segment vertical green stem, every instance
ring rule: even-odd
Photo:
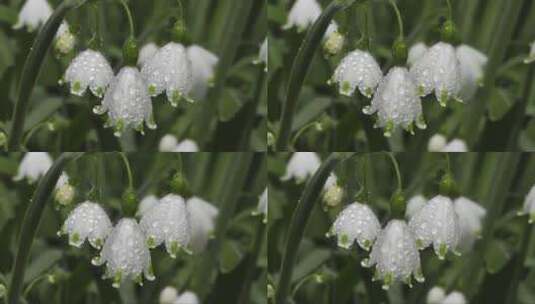
[[[135,36],[135,32],[133,18],[130,10],[128,6],[125,1],[126,0],[119,0],[123,7],[128,18],[130,32],[130,36],[133,37]]]
[[[397,19],[399,31],[399,38],[401,41],[404,37],[404,32],[403,23],[402,19],[401,14],[394,0],[390,0],[390,4],[391,4],[395,12]]]
[[[19,244],[12,273],[12,278],[9,290],[8,299],[8,303],[13,304],[19,303],[19,297],[22,290],[26,266],[28,261],[30,250],[46,203],[52,194],[65,165],[69,161],[81,155],[83,153],[64,153],[56,160],[39,183],[30,202],[31,202],[25,214],[22,224],[22,228],[18,244]]]
[[[398,189],[400,192],[402,189],[402,181],[398,163],[394,156],[392,152],[388,152],[387,154],[389,157],[392,163],[395,173],[397,181]]]
[[[120,155],[126,170],[128,178],[129,188],[132,189],[133,189],[133,177],[130,164],[127,157],[124,152],[119,152],[119,156]]]

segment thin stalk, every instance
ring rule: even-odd
[[[64,0],[54,11],[40,31],[34,42],[26,59],[19,85],[18,97],[12,117],[12,122],[8,144],[8,151],[18,151],[20,148],[26,116],[30,101],[30,97],[34,87],[45,57],[49,48],[64,17],[67,12],[78,4],[82,5],[85,1]]]
[[[400,172],[399,167],[399,165],[392,152],[388,152],[387,154],[389,157],[392,163],[395,173],[397,181],[398,189],[400,192],[402,189],[402,181]]]
[[[133,177],[130,164],[127,157],[124,152],[119,152],[119,156],[120,155],[126,170],[128,178],[129,189],[133,189]]]
[[[179,20],[183,21],[185,24],[184,15],[184,11],[183,6],[181,0],[177,0],[178,12],[177,16]]]
[[[291,69],[286,98],[283,104],[279,130],[275,147],[276,151],[287,151],[291,133],[293,121],[295,114],[301,89],[305,78],[315,53],[316,49],[320,49],[320,44],[328,26],[336,13],[347,7],[339,1],[332,1],[307,33],[305,38],[299,49]]]
[[[8,304],[15,304],[19,303],[19,297],[23,286],[25,271],[27,264],[31,247],[42,215],[46,204],[52,194],[65,165],[71,160],[82,155],[82,153],[63,153],[53,164],[39,183],[30,202],[30,205],[27,210],[23,219],[21,232],[18,244],[19,244],[12,273],[12,278],[9,290],[8,299]]]
[[[452,17],[452,7],[451,2],[450,0],[446,0],[447,6],[448,8],[448,12],[449,20],[453,20]]]
[[[125,1],[126,0],[119,0],[123,7],[128,18],[130,32],[130,36],[133,37],[135,37],[135,31],[133,19],[131,12],[128,6]]]
[[[401,14],[394,0],[389,0],[389,1],[393,8],[395,12],[397,19],[399,31],[399,38],[401,41],[404,37],[404,30],[403,23],[402,19]]]
[[[324,185],[328,177],[338,163],[341,159],[340,155],[336,153],[332,153],[323,163],[306,185],[304,190],[293,213],[286,242],[279,280],[276,291],[275,300],[275,304],[284,304],[288,303],[288,297],[290,290],[291,279],[297,256],[297,252],[309,217],[315,205],[319,198]]]

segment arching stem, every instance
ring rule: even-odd
[[[126,0],[119,0],[121,3],[127,15],[129,24],[130,32],[130,36],[133,37],[135,36],[135,31],[133,19],[131,12],[128,6],[125,1]]]
[[[389,0],[389,1],[393,8],[395,12],[397,19],[399,30],[399,38],[401,41],[404,37],[403,21],[402,20],[401,14],[394,0]]]
[[[119,156],[120,155],[125,167],[126,173],[127,171],[128,179],[129,189],[133,189],[133,177],[131,169],[130,164],[127,157],[124,152],[119,152]]]

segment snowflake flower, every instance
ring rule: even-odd
[[[534,222],[535,220],[535,184],[530,190],[526,196],[524,202],[523,207],[523,211],[519,213],[522,214],[528,214],[529,218],[529,222],[530,224]]]
[[[484,75],[484,68],[488,60],[487,56],[476,49],[464,44],[456,47],[456,55],[460,64],[461,88],[460,95],[463,100],[469,100],[474,96],[478,87],[482,84]]]
[[[198,197],[193,197],[187,200],[186,207],[189,215],[191,226],[191,236],[190,245],[193,252],[200,252],[204,250],[214,230],[216,217],[218,216],[219,212],[218,208]]]
[[[112,69],[105,57],[98,51],[88,49],[78,54],[71,62],[65,73],[64,80],[68,83],[70,83],[70,93],[82,97],[88,87],[93,94],[98,97],[102,97],[104,93],[114,76]]]
[[[427,200],[424,196],[420,195],[416,195],[416,196],[411,197],[408,201],[406,209],[405,216],[408,219],[412,218],[427,202]]]
[[[56,34],[55,48],[58,52],[62,54],[66,54],[72,51],[74,47],[76,39],[76,38],[73,33],[72,34],[69,28],[68,24],[64,21],[60,26]]]
[[[209,86],[213,81],[215,74],[215,67],[219,60],[216,55],[200,46],[196,45],[192,45],[187,48],[187,56],[191,63],[192,77],[192,84],[191,95],[196,99],[204,99],[206,96],[207,90]]]
[[[332,56],[337,54],[341,51],[343,47],[345,42],[345,38],[338,30],[334,30],[326,38],[323,46],[325,51],[327,54]]]
[[[27,179],[29,183],[34,183],[44,175],[52,165],[52,160],[49,154],[45,152],[29,152],[24,155],[21,162],[19,166],[17,175],[12,180],[19,181],[23,179]]]
[[[341,201],[343,197],[344,192],[342,187],[340,187],[337,183],[337,178],[335,174],[331,173],[327,179],[325,184],[324,185],[324,192],[323,199],[327,205],[328,206],[333,207],[338,205]]]
[[[368,206],[357,202],[354,202],[343,209],[343,210],[337,217],[328,235],[336,236],[338,246],[345,249],[349,249],[356,241],[363,250],[369,251],[377,236],[381,230],[380,224],[376,216]]]
[[[112,229],[112,225],[108,216],[104,210],[99,204],[89,201],[85,201],[74,209],[69,215],[65,221],[58,235],[69,234],[69,244],[76,247],[80,247],[85,242],[86,238],[92,246],[97,249],[100,249],[104,241],[108,236]]]
[[[305,30],[315,22],[317,18],[321,15],[321,7],[316,0],[297,0],[294,4],[290,10],[286,24],[283,27],[283,29],[288,29],[293,27],[297,27],[298,31],[301,32]]]
[[[443,152],[467,152],[468,150],[466,143],[463,140],[459,139],[453,139],[440,151]]]
[[[428,48],[424,43],[420,42],[414,45],[409,49],[407,61],[407,65],[410,67],[422,57],[427,52]]]
[[[141,48],[138,57],[137,65],[142,68],[144,64],[151,58],[155,55],[159,48],[158,47],[155,43],[151,42],[146,44]]]
[[[268,63],[268,38],[266,37],[263,42],[260,48],[258,58],[252,63],[257,64],[263,63],[265,66],[265,70],[267,73]]]
[[[447,295],[447,297],[440,303],[443,304],[465,304],[467,303],[466,299],[463,294],[457,291],[454,291]]]
[[[137,212],[136,213],[137,216],[142,216],[150,209],[159,203],[159,198],[154,195],[147,195],[140,201]]]
[[[160,293],[159,298],[159,304],[174,304],[174,303],[178,296],[178,292],[175,287],[170,286],[166,286]]]
[[[442,287],[436,286],[429,290],[429,291],[426,298],[426,304],[441,304],[443,300],[444,300],[446,296],[445,291]]]
[[[383,76],[382,72],[378,64],[371,54],[357,49],[351,52],[345,56],[337,67],[331,79],[328,83],[337,83],[339,87],[339,93],[346,96],[352,96],[356,88],[358,87],[361,94],[369,98],[371,97],[373,92],[379,84]]]
[[[434,134],[430,139],[428,143],[428,151],[431,152],[439,152],[443,150],[446,146],[447,144],[447,140],[445,136],[441,134]]]
[[[39,28],[43,24],[45,23],[52,13],[52,8],[46,0],[27,0],[24,4],[18,16],[18,22],[12,27],[15,29],[19,29],[25,26],[27,30],[31,32]]]
[[[475,241],[480,235],[482,227],[482,222],[486,214],[485,208],[465,197],[460,197],[454,200],[454,208],[459,220],[460,233],[459,246],[465,252],[471,249]]]
[[[282,180],[288,180],[292,178],[296,179],[298,183],[302,182],[314,173],[320,166],[321,162],[317,154],[313,152],[295,152],[290,159],[287,165],[285,174],[282,178]]]

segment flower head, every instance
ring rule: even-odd
[[[154,195],[147,195],[140,201],[137,212],[136,213],[137,216],[143,216],[146,212],[159,203],[159,198]]]
[[[441,151],[442,152],[467,152],[468,150],[466,143],[463,140],[455,138],[456,139],[451,140]]]
[[[396,126],[400,126],[413,133],[414,122],[418,128],[425,129],[426,125],[423,118],[421,101],[417,93],[416,87],[407,69],[402,67],[393,67],[389,72],[382,80],[371,102],[371,105],[364,108],[363,112],[370,115],[377,112],[378,118],[376,126],[384,128],[384,135],[389,137]]]
[[[199,148],[196,142],[190,139],[184,139],[184,140],[178,143],[174,149],[173,152],[198,152],[199,150]]]
[[[356,242],[363,249],[368,251],[376,239],[377,236],[381,230],[380,224],[376,216],[368,206],[357,202],[355,202],[344,208],[344,209],[337,217],[328,235],[333,235],[337,237],[338,246],[342,248],[348,249]]]
[[[447,140],[445,136],[441,134],[435,134],[429,139],[428,146],[428,151],[431,152],[439,152],[443,150],[446,146],[447,144]]]
[[[339,53],[342,49],[345,42],[345,38],[343,34],[337,31],[339,30],[334,30],[329,34],[325,40],[324,45],[323,43],[324,51],[329,55],[335,55]]]
[[[91,262],[95,265],[101,265],[106,263],[106,270],[105,277],[113,279],[113,286],[118,289],[123,279],[130,278],[142,286],[142,272],[148,280],[154,280],[154,276],[151,263],[151,258],[149,250],[145,242],[145,237],[136,220],[131,218],[123,218],[117,224],[111,232],[104,245],[99,257],[94,258]]]
[[[192,88],[193,83],[192,68],[192,64],[186,53],[184,46],[177,43],[171,42],[160,48],[150,59],[148,59],[142,67],[141,73],[147,82],[149,96],[156,96],[165,91],[168,99],[172,106],[177,106],[180,99],[183,98],[189,99],[188,96]]]
[[[63,22],[60,26],[56,35],[55,47],[56,51],[57,51],[62,54],[66,54],[72,51],[73,50],[76,39],[76,38],[73,33],[69,30],[69,25],[65,22]]]
[[[423,282],[424,278],[421,272],[420,259],[413,235],[405,221],[399,220],[391,220],[384,229],[380,232],[371,252],[370,258],[363,260],[362,265],[366,267],[370,267],[376,264],[376,269],[374,279],[379,279],[383,280],[383,289],[387,290],[394,280],[403,280],[412,287],[411,276],[412,274],[418,282]]]
[[[152,42],[145,44],[141,49],[138,56],[137,66],[142,67],[145,63],[146,62],[155,55],[159,48],[158,47],[155,43]]]
[[[486,214],[485,208],[465,197],[460,197],[454,200],[454,208],[459,220],[460,233],[459,246],[463,251],[467,251],[471,249],[475,241],[480,235],[482,227],[482,222]]]
[[[108,86],[113,78],[113,70],[104,56],[98,51],[87,49],[76,56],[69,65],[65,73],[64,80],[68,83],[70,83],[70,88],[71,94],[82,96],[88,87],[95,96],[102,97]]]
[[[166,248],[171,257],[175,258],[180,248],[185,250],[190,243],[191,235],[191,231],[189,215],[183,198],[177,195],[169,194],[162,198],[158,204],[148,210],[143,215],[140,222],[141,229],[145,232],[147,245],[152,248],[156,247],[165,242]]]
[[[305,30],[316,21],[316,20],[321,14],[321,7],[317,1],[318,0],[297,0],[292,7],[289,12],[287,21],[283,28],[284,29],[288,29],[293,27],[297,27],[298,31],[301,32]]]
[[[411,68],[411,73],[416,83],[416,85],[421,96],[427,95],[434,91],[437,99],[443,107],[450,98],[459,99],[459,94],[461,87],[461,71],[460,64],[455,51],[454,47],[449,44],[443,42],[439,42],[428,49],[426,53],[418,60],[414,64]]]
[[[413,65],[417,61],[427,52],[428,48],[424,43],[420,42],[412,46],[409,50],[407,61],[407,63],[409,67]]]
[[[530,53],[528,57],[524,60],[524,63],[529,64],[535,61],[535,41],[531,43],[530,48]]]
[[[23,6],[18,16],[18,22],[12,27],[17,30],[25,25],[30,32],[38,29],[41,25],[45,23],[52,13],[52,9],[47,0],[27,0]]]
[[[192,76],[192,84],[191,95],[196,99],[201,99],[205,98],[209,84],[213,81],[215,67],[219,60],[217,56],[211,52],[200,46],[196,45],[192,45],[187,48],[187,56],[191,62]]]
[[[346,96],[352,96],[356,88],[358,87],[361,94],[369,98],[371,97],[373,92],[379,84],[383,76],[382,72],[378,64],[371,54],[357,49],[351,52],[345,56],[337,67],[329,83],[338,83],[339,89],[339,93]]]
[[[200,252],[204,250],[213,231],[215,226],[215,220],[220,211],[215,206],[197,197],[193,197],[187,200],[186,207],[189,215],[191,226],[191,239],[190,243],[191,247],[194,252]]]
[[[143,122],[145,122],[150,129],[155,129],[156,125],[153,120],[152,111],[152,104],[146,88],[145,82],[137,68],[128,66],[123,67],[111,83],[105,95],[101,105],[94,108],[95,114],[104,114],[107,110],[109,119],[106,126],[114,126],[116,136],[120,136],[125,128],[134,128],[143,133]]]
[[[406,209],[405,216],[408,219],[412,218],[427,202],[427,200],[424,196],[420,195],[416,195],[416,196],[411,197],[408,201]]]
[[[484,68],[488,60],[487,56],[476,49],[466,45],[461,45],[456,48],[456,54],[460,64],[461,88],[460,95],[463,100],[471,99],[474,95],[479,85],[482,84],[484,75]]]
[[[440,259],[444,259],[448,250],[456,251],[460,235],[459,221],[458,216],[455,212],[452,201],[447,197],[438,195],[433,198],[414,215],[409,221],[409,225],[415,236],[419,249],[425,248],[433,244],[435,252]]]
[[[74,209],[69,215],[63,225],[59,234],[69,234],[69,244],[73,246],[79,247],[85,242],[86,238],[94,248],[100,249],[102,245],[108,236],[112,228],[111,222],[108,216],[104,210],[99,204],[89,201],[85,201]]]
[[[288,180],[294,178],[299,182],[303,181],[313,174],[320,166],[321,162],[317,154],[313,152],[295,152],[290,159],[287,165],[286,172],[282,179],[283,180]]]
[[[535,220],[535,184],[530,190],[525,198],[523,206],[523,212],[521,212],[529,215],[529,222],[530,224],[534,222]]]
[[[436,287],[431,288],[428,293],[426,299],[426,304],[441,304],[443,300],[444,300],[446,296],[445,291],[444,289],[438,286],[434,286]]]
[[[176,288],[175,288],[171,286],[167,286],[160,292],[159,299],[159,304],[174,304],[174,302],[178,296],[178,292],[177,292]]]
[[[254,61],[254,64],[258,64],[263,63],[265,66],[265,71],[267,71],[268,59],[268,38],[266,37],[263,42],[260,48],[259,52],[258,59]]]
[[[68,183],[68,178],[67,176],[67,181],[63,183],[60,184],[61,178],[58,181],[54,195],[54,199],[61,205],[69,205],[72,201],[74,198],[75,194],[75,190],[73,186]]]
[[[29,183],[34,183],[41,177],[45,174],[52,165],[52,160],[49,154],[45,152],[29,152],[24,155],[21,162],[19,166],[17,175],[13,178],[16,182],[25,178],[27,179]]]
[[[447,297],[440,303],[443,304],[465,304],[467,303],[466,299],[463,294],[457,291],[454,291],[447,295]]]
[[[172,152],[176,147],[178,143],[177,139],[174,135],[170,134],[166,134],[160,139],[159,146],[159,151],[162,152]]]
[[[327,179],[325,184],[324,185],[324,190],[323,199],[327,205],[328,206],[333,207],[338,205],[341,201],[343,197],[344,192],[342,187],[340,187],[337,183],[337,178],[335,174],[331,173]]]
[[[196,294],[190,291],[186,291],[181,294],[178,297],[175,301],[174,304],[199,304],[200,302]]]

